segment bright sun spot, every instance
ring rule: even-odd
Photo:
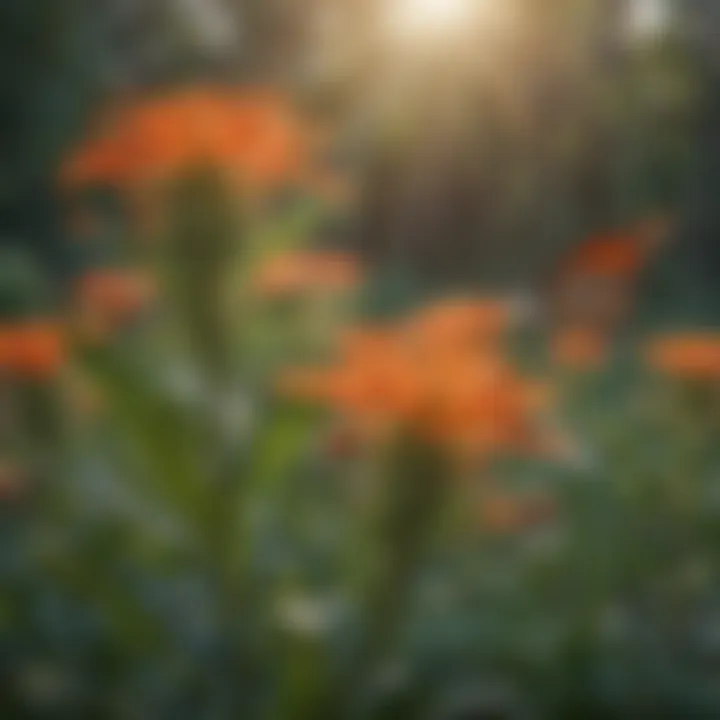
[[[668,0],[632,0],[628,6],[628,28],[631,35],[639,39],[652,37],[661,34],[666,28],[670,20],[671,11]]]
[[[397,36],[411,38],[441,36],[462,28],[465,24],[471,20],[477,4],[477,0],[386,0],[388,12],[388,30]]]

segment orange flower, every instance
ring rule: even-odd
[[[572,251],[563,265],[561,274],[565,276],[579,275],[600,276],[633,279],[641,272],[654,253],[661,247],[662,243],[668,236],[671,226],[669,220],[662,216],[650,216],[627,229],[591,238]]]
[[[455,299],[434,304],[423,310],[410,320],[408,327],[409,337],[413,340],[435,348],[446,346],[456,347],[460,344],[497,340],[508,327],[511,320],[511,306],[507,302],[488,300],[471,300]]]
[[[418,401],[420,392],[418,378],[412,374],[404,372],[407,368],[389,362],[383,363],[349,364],[313,371],[290,371],[281,376],[279,386],[281,393],[301,400],[326,404],[355,419],[361,418],[376,422],[391,420],[411,413]]]
[[[282,393],[297,400],[327,405],[354,422],[366,423],[372,427],[400,427],[426,439],[462,451],[486,453],[531,447],[537,429],[535,421],[548,400],[547,393],[519,376],[497,352],[477,352],[460,342],[441,354],[427,352],[408,342],[405,325],[396,330],[364,331],[348,334],[343,340],[339,361],[328,368],[310,372],[298,371],[282,377],[279,389]]]
[[[607,332],[611,332],[629,319],[636,298],[639,278],[669,238],[670,224],[666,218],[651,217],[629,228],[606,235],[596,236],[574,248],[560,264],[551,289],[553,310],[556,320],[575,327],[582,325],[602,328]]]
[[[62,333],[58,326],[48,322],[35,321],[30,323],[8,325],[0,328],[0,368],[16,375],[37,379],[45,379],[56,375],[65,360],[65,348]]]
[[[307,251],[286,253],[273,258],[259,270],[254,279],[254,289],[259,295],[269,298],[284,297],[319,291],[340,292],[354,288],[360,281],[360,269],[356,258],[349,253],[333,252],[315,252]]]
[[[708,332],[677,334],[659,338],[651,342],[647,349],[646,356],[650,365],[661,372],[684,379],[715,380],[720,379],[720,334]]]
[[[642,267],[645,260],[645,254],[641,245],[637,243],[633,235],[619,234],[594,238],[584,243],[572,253],[565,268],[565,272],[569,274],[586,275],[604,275],[616,277],[634,277]]]
[[[130,167],[130,158],[123,155],[120,143],[111,138],[106,138],[82,147],[69,159],[64,163],[61,169],[61,180],[63,185],[71,188],[97,183],[120,184],[126,182]]]
[[[366,326],[352,329],[342,335],[339,343],[341,356],[349,362],[356,361],[362,363],[382,359],[402,351],[403,345],[403,339],[397,332],[390,328]]]
[[[536,394],[534,386],[519,378],[508,364],[498,359],[468,358],[442,370],[429,409],[428,423],[430,435],[455,445],[458,449],[519,450],[530,446],[535,431],[533,419],[537,416]]]
[[[219,89],[201,88],[173,92],[161,97],[138,101],[116,111],[106,118],[101,131],[89,138],[66,160],[61,169],[61,182],[72,189],[94,184],[107,184],[126,192],[137,186],[167,181],[193,166],[210,165],[222,170],[239,183],[261,189],[271,189],[297,177],[305,156],[305,142],[300,125],[283,99],[261,91],[242,93]]]
[[[114,270],[98,270],[89,272],[79,279],[77,287],[77,293],[82,302],[101,308],[114,317],[124,318],[135,315],[140,311],[145,308],[154,295],[155,289],[151,278],[135,271],[123,269]]]
[[[551,351],[554,359],[558,365],[575,370],[588,370],[600,368],[606,360],[608,353],[608,341],[604,334],[591,328],[571,328],[559,331],[553,339]]]
[[[155,293],[155,287],[150,277],[134,271],[125,269],[91,271],[78,280],[75,293],[81,320],[86,330],[97,337],[103,338],[118,328],[134,320],[151,302]]]

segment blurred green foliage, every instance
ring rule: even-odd
[[[274,717],[495,718],[715,717],[720,711],[719,513],[718,393],[668,385],[638,367],[633,345],[647,327],[717,321],[715,247],[717,110],[704,94],[717,69],[680,33],[618,53],[610,2],[525,3],[538,17],[531,34],[537,47],[516,77],[518,98],[504,96],[503,86],[477,89],[470,146],[459,143],[440,159],[393,135],[362,168],[367,186],[352,242],[373,261],[374,271],[361,313],[394,314],[445,287],[536,288],[570,243],[660,204],[678,213],[678,241],[648,279],[637,318],[610,371],[594,378],[558,377],[564,417],[584,450],[575,467],[516,460],[491,470],[510,491],[537,490],[557,498],[558,516],[541,526],[498,537],[474,515],[482,472],[463,485],[443,485],[445,471],[427,449],[401,447],[396,457],[348,459],[326,453],[327,417],[280,403],[272,392],[272,372],[289,360],[323,354],[325,337],[306,332],[307,307],[225,306],[223,287],[241,286],[254,262],[322,230],[323,210],[306,203],[280,207],[265,227],[248,227],[243,211],[206,176],[179,187],[167,253],[156,261],[173,299],[112,346],[83,351],[74,367],[102,388],[108,411],[90,421],[67,407],[62,388],[1,387],[0,410],[4,453],[32,469],[29,498],[0,497],[0,713],[3,717],[194,718]],[[0,239],[0,312],[4,318],[44,313],[59,299],[52,278],[97,259],[104,249],[68,250],[54,180],[57,161],[70,139],[81,134],[86,110],[116,88],[102,68],[136,61],[132,47],[109,59],[96,33],[110,7],[96,3],[21,0],[0,6],[0,84],[5,112],[0,144]],[[221,71],[178,41],[170,43],[167,76]],[[251,68],[277,65],[278,49],[253,42]],[[511,124],[505,114],[513,100],[536,98]],[[416,161],[428,183],[414,193]],[[341,107],[349,93],[322,87]],[[331,310],[341,317],[355,309],[338,303]],[[157,22],[174,27],[169,9]]]

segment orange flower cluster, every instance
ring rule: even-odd
[[[33,379],[46,379],[56,375],[66,358],[64,339],[60,326],[47,322],[36,321],[25,323],[19,323],[0,326],[0,369],[10,373],[15,376]]]
[[[614,235],[593,238],[584,243],[571,254],[567,261],[565,272],[583,275],[598,275],[616,277],[634,277],[640,270],[644,262],[645,254],[640,246],[632,235],[619,233]]]
[[[275,299],[295,296],[314,291],[330,291],[341,292],[356,287],[360,281],[362,273],[357,259],[349,253],[335,252],[326,252],[298,251],[278,255],[261,267],[253,279],[253,287],[255,292],[262,297]]]
[[[453,304],[434,307],[398,328],[349,333],[342,344],[339,361],[331,367],[318,370],[297,370],[286,373],[280,380],[280,391],[291,398],[328,405],[342,414],[370,429],[402,428],[428,440],[458,449],[482,454],[513,449],[529,449],[537,439],[537,412],[545,407],[549,398],[546,387],[521,378],[503,357],[497,344],[488,345],[489,334],[495,337],[500,330],[499,305],[481,303],[459,303],[453,312]]]
[[[648,346],[646,356],[650,365],[657,370],[666,374],[683,379],[714,381],[720,380],[720,334],[707,332],[681,334],[671,335],[653,340]]]
[[[664,217],[648,219],[627,230],[594,237],[583,243],[568,256],[561,270],[561,275],[598,276],[632,279],[636,278],[668,233],[669,223]]]
[[[127,269],[115,269],[113,270],[98,270],[89,272],[78,280],[75,292],[81,323],[86,336],[99,340],[105,339],[113,332],[131,322],[153,301],[156,288],[149,276]]]
[[[514,309],[511,303],[500,301],[445,300],[430,306],[408,322],[405,331],[413,343],[427,345],[426,352],[478,345],[496,345],[502,337],[513,319]]]
[[[553,290],[555,302],[553,308],[557,329],[552,339],[551,354],[558,365],[576,370],[596,369],[604,363],[609,353],[610,345],[618,328],[629,318],[636,296],[638,279],[668,236],[669,226],[667,219],[660,217],[652,217],[625,230],[592,238],[573,250],[561,264]]]
[[[115,111],[105,120],[103,130],[86,141],[66,160],[61,170],[61,182],[72,189],[95,184],[106,184],[124,191],[168,180],[192,166],[211,165],[225,171],[244,186],[270,188],[281,184],[298,172],[304,152],[303,135],[288,106],[279,98],[262,91],[239,93],[228,90],[204,88],[180,91],[130,104]]]

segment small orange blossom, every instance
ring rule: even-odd
[[[646,355],[649,364],[655,369],[672,376],[686,379],[715,380],[720,379],[720,334],[711,332],[696,332],[670,335],[658,338],[650,342],[647,348]]]
[[[32,321],[8,324],[0,327],[0,367],[14,375],[36,379],[46,379],[55,375],[63,364],[66,356],[63,335],[59,326],[47,321]]]

